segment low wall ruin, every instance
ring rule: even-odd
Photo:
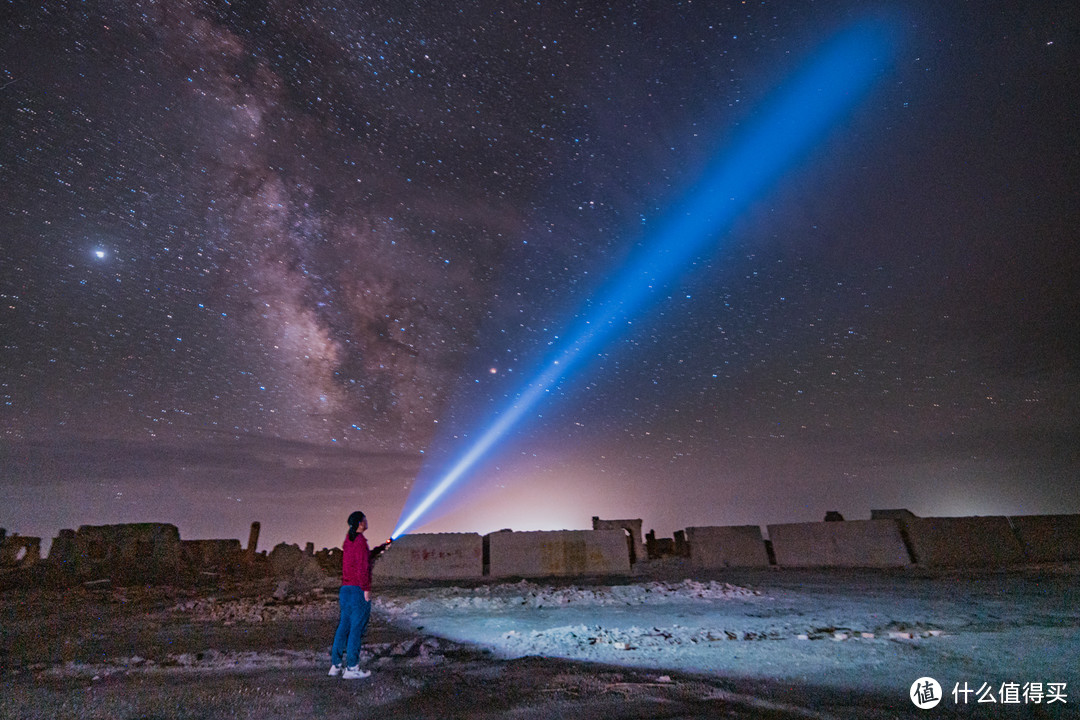
[[[520,532],[503,531],[489,534],[486,538],[489,548],[490,567],[489,572],[490,577],[532,577],[629,574],[631,569],[626,534],[621,528],[595,531],[575,530]]]
[[[777,565],[791,567],[902,567],[910,564],[911,560],[896,520],[857,520],[769,525],[768,530]]]
[[[744,525],[742,526],[707,526],[686,528],[686,536],[689,549],[691,567],[698,568],[756,567],[769,565],[769,558],[759,525]]]
[[[922,518],[913,516],[896,521],[904,528],[915,562],[919,565],[929,567],[1003,567],[1022,563],[1025,559],[1023,549],[1005,516],[968,517],[938,517]]]
[[[418,579],[456,579],[479,578],[483,576],[483,538],[477,533],[433,533],[406,535],[391,543],[376,560],[372,568],[373,578]]]
[[[777,566],[888,568],[892,567],[1001,568],[1031,563],[1080,562],[1080,515],[1054,515],[920,518],[905,509],[871,511],[871,520],[776,524],[768,526],[770,539],[766,541],[757,525],[688,527],[685,532],[689,568],[704,569]],[[147,582],[166,581],[199,571],[262,573],[278,576],[321,573],[334,578],[341,573],[341,549],[335,548],[315,553],[312,542],[302,551],[298,545],[279,544],[269,553],[255,553],[259,525],[254,522],[246,550],[238,540],[181,540],[177,527],[159,522],[65,528],[52,541],[47,560],[41,561],[39,538],[0,534],[0,567],[8,579],[41,562],[44,570],[77,581]],[[413,534],[392,543],[372,567],[376,579],[452,579],[624,575],[631,574],[638,520],[593,520],[598,529],[524,532]]]
[[[41,560],[41,541],[39,537],[32,537],[15,534],[9,536],[5,533],[0,542],[0,567],[12,568],[27,567],[35,564]]]
[[[183,552],[178,529],[175,525],[160,523],[135,523],[119,525],[82,526],[74,533],[70,547],[69,568],[79,580],[103,579],[142,579],[153,580],[173,577],[182,568]]]
[[[626,533],[629,552],[629,560],[631,564],[647,558],[646,548],[642,538],[642,529],[643,523],[641,519],[602,519],[597,516],[592,516],[592,531],[600,530],[621,529]]]
[[[1008,518],[1022,545],[1027,561],[1041,563],[1080,561],[1080,515],[1036,515],[1032,516],[1016,516]]]
[[[247,559],[239,540],[235,539],[212,539],[208,540],[181,540],[184,563],[192,568],[204,571],[226,571],[235,568]]]

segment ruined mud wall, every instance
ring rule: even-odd
[[[622,529],[627,535],[627,539],[631,564],[647,559],[647,552],[642,537],[642,531],[643,523],[642,519],[602,519],[597,516],[592,516],[592,531],[601,530]]]
[[[925,567],[978,567],[997,568],[1020,564],[1025,560],[1023,549],[1007,518],[1003,516],[971,517],[939,517],[921,518],[912,516],[897,521],[903,528],[915,562]]]
[[[791,567],[860,567],[869,568],[913,566],[932,568],[1001,568],[1030,563],[1080,562],[1080,515],[1058,515],[919,518],[907,510],[873,510],[871,520],[768,525],[769,542],[762,541],[755,526],[721,527],[693,527],[687,529],[692,568],[736,567],[763,564],[761,558],[771,546],[773,564]]]
[[[8,536],[5,531],[0,536],[0,567],[13,568],[28,567],[35,564],[41,560],[41,542],[39,537],[22,536],[15,534]]]
[[[757,567],[769,565],[769,559],[764,540],[759,527],[754,525],[742,526],[716,526],[690,527],[686,529],[686,536],[689,549],[691,566],[695,568]]]
[[[373,565],[373,579],[456,579],[479,578],[483,576],[483,538],[477,533],[434,533],[406,535],[393,542],[380,556]]]
[[[178,529],[175,525],[159,523],[137,523],[124,525],[82,526],[74,533],[70,547],[69,567],[77,579],[84,580],[100,579],[123,580],[161,580],[173,578],[183,568],[183,551]]]
[[[631,569],[625,532],[621,528],[595,531],[576,530],[521,532],[497,532],[486,536],[489,549],[489,576],[494,577],[531,577],[629,574]]]
[[[181,540],[184,564],[194,569],[219,572],[231,570],[236,568],[247,559],[239,540],[233,539],[216,539],[212,540]]]
[[[777,566],[879,568],[910,566],[932,568],[1003,568],[1029,563],[1080,562],[1080,515],[1056,515],[920,518],[906,510],[872,510],[871,520],[844,521],[837,513],[828,513],[833,522],[776,524],[768,526],[769,540],[763,538],[759,526],[691,527],[677,533],[690,551],[673,558],[693,569]],[[40,560],[40,539],[0,532],[0,568],[8,579],[20,573],[39,577],[43,572],[81,582],[172,582],[185,575],[238,571],[251,575],[298,578],[313,585],[340,575],[341,551],[336,548],[315,553],[311,543],[302,551],[298,545],[279,544],[269,553],[255,553],[259,527],[255,522],[245,550],[238,540],[181,540],[176,526],[160,523],[137,523],[62,529],[51,545],[47,560]],[[597,529],[526,532],[413,534],[396,540],[375,564],[373,573],[376,579],[444,579],[624,575],[634,572],[635,534],[641,520],[603,520],[593,517]]]
[[[896,521],[890,520],[849,521],[769,525],[768,530],[777,565],[792,567],[901,567],[911,564],[911,559]]]
[[[1027,561],[1036,563],[1069,562],[1080,561],[1080,515],[1037,515],[1035,516],[1016,516],[1009,519],[1023,547]]]

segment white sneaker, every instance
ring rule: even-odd
[[[359,669],[359,666],[346,667],[342,675],[343,679],[361,679],[369,677],[372,671]]]
[[[338,676],[342,674],[343,669],[342,665],[338,664],[332,664],[329,670],[328,675],[332,677]]]

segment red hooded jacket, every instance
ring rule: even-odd
[[[347,534],[342,547],[343,552],[342,585],[349,586],[358,586],[365,591],[371,591],[371,569],[369,559],[369,548],[367,540],[362,533],[358,533],[355,540],[350,540]]]

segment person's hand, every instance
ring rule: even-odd
[[[370,603],[371,597],[371,592],[366,590],[364,592],[364,597],[365,601],[369,601]]]

